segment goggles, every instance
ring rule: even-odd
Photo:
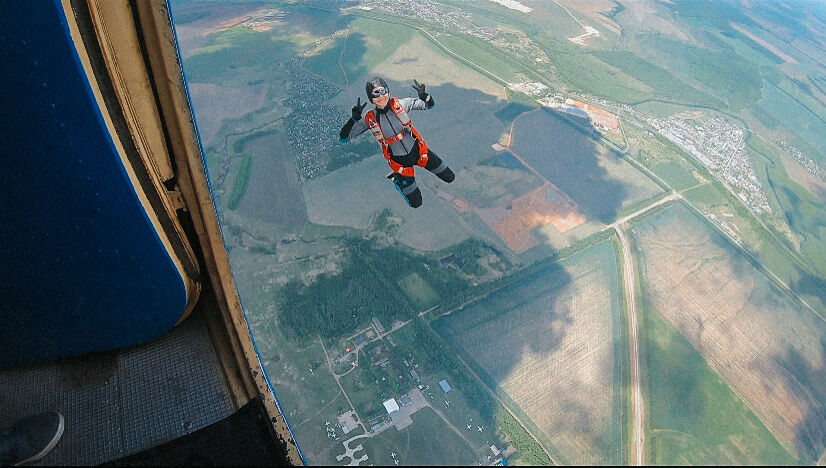
[[[389,93],[389,89],[385,87],[378,87],[380,88],[376,88],[371,91],[371,95],[373,98],[377,98],[381,96],[385,95]]]

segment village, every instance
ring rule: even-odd
[[[411,356],[392,351],[398,347],[390,334],[407,323],[396,320],[388,331],[378,317],[373,317],[370,326],[343,340],[343,349],[333,356],[328,353],[328,365],[348,401],[366,398],[374,400],[372,405],[380,410],[363,416],[353,406],[339,415],[335,421],[324,421],[328,439],[342,444],[344,452],[336,456],[336,460],[348,465],[371,464],[370,455],[359,440],[376,437],[388,430],[402,431],[414,424],[413,415],[425,408],[431,408],[445,424],[457,433],[474,432],[484,434],[486,430],[485,426],[474,423],[472,415],[467,415],[464,427],[458,427],[445,413],[450,410],[456,392],[447,378],[421,376],[419,372],[420,366]],[[376,372],[370,374],[376,377],[372,384],[360,392],[365,395],[348,395],[339,379],[365,366]],[[484,452],[477,460],[478,466],[507,466],[507,457],[515,454],[515,448],[511,445],[501,448],[496,442],[484,447]],[[411,463],[415,460],[401,460],[402,455],[392,452],[390,455],[395,465]],[[380,396],[387,387],[400,389],[388,398]],[[394,386],[381,385],[395,379]],[[477,448],[465,435],[465,442]]]

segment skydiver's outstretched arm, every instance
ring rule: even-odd
[[[340,141],[345,142],[349,140],[354,126],[357,122],[361,120],[363,108],[368,105],[366,101],[363,105],[360,102],[360,96],[357,100],[357,104],[351,109],[351,118],[344,125],[340,131]],[[360,126],[365,128],[359,128],[356,134],[362,133],[367,127],[363,124]]]

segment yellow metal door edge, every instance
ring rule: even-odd
[[[84,33],[83,21],[79,21],[69,0],[62,0],[68,28],[104,122],[135,192],[158,236],[180,274],[186,291],[186,305],[179,322],[192,312],[200,293],[200,274],[197,261],[178,219],[176,201],[181,199],[175,193],[175,189],[167,190],[163,183],[171,177],[171,162],[165,169],[152,162],[159,160],[162,153],[168,160],[168,152],[164,149],[163,136],[157,125],[146,124],[150,121],[158,122],[157,113],[152,114],[153,103],[150,107],[145,103],[154,101],[153,95],[136,89],[142,85],[135,68],[127,78],[118,72],[124,69],[120,63],[105,59],[114,56],[109,39],[93,42],[101,49],[109,76],[115,75],[116,79],[111,80],[111,86],[116,90],[117,102],[124,111],[118,112],[112,108],[115,101],[106,99],[108,82],[102,84],[100,72],[95,73],[94,58],[90,56],[88,48],[93,38]],[[128,128],[124,129],[119,123],[125,121]],[[112,5],[122,3],[113,1]]]
[[[256,396],[262,397],[274,430],[284,444],[291,464],[302,464],[302,459],[264,374],[252,341],[234,281],[211,192],[208,185],[201,148],[188,99],[172,24],[166,0],[62,0],[67,18],[73,18],[73,7],[87,10],[106,69],[134,145],[140,155],[144,171],[148,172],[168,214],[180,208],[193,226],[188,238],[176,218],[176,226],[191,258],[196,259],[188,242],[196,244],[203,257],[199,259],[203,275],[208,277],[224,326],[228,334],[236,372],[228,369],[225,356],[221,356],[236,406],[241,406]],[[76,44],[81,45],[84,38],[70,19],[70,28]],[[92,68],[87,57],[84,64],[92,82]],[[103,109],[104,100],[98,88],[95,95]]]

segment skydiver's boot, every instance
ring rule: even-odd
[[[391,179],[399,192],[408,204],[410,206],[417,209],[422,203],[422,197],[420,189],[418,188],[414,177],[404,177],[397,173],[392,173],[387,176],[389,180]]]
[[[58,412],[53,411],[27,417],[19,421],[13,426],[0,432],[0,466],[16,466],[35,461],[41,459],[53,449],[62,436],[64,428],[64,417]]]
[[[425,168],[429,171],[433,173],[442,180],[448,183],[452,182],[455,178],[454,172],[448,167],[446,163],[439,158],[436,154],[429,150],[427,164]]]

